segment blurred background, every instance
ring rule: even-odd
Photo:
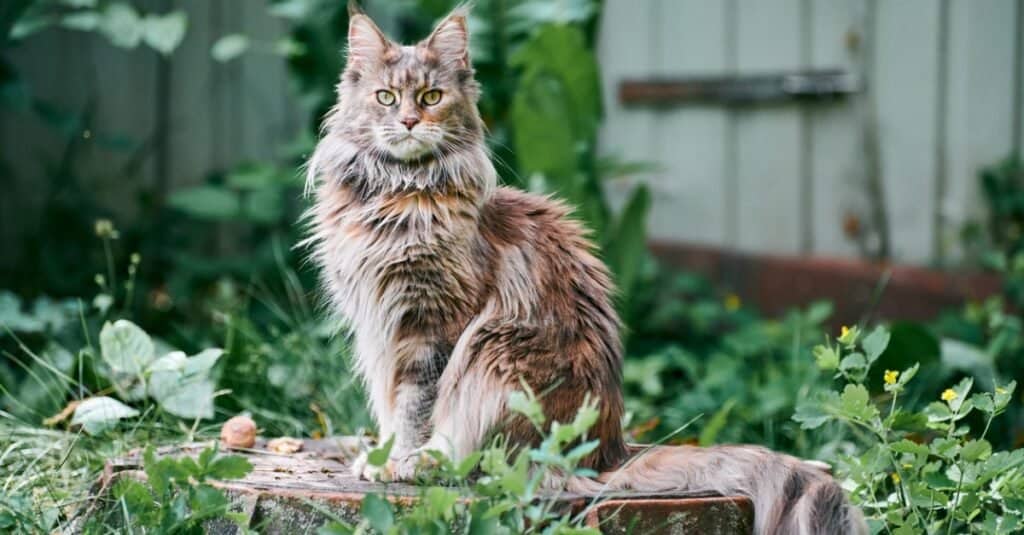
[[[498,170],[507,184],[566,197],[595,234],[621,290],[618,306],[628,326],[626,384],[635,436],[672,430],[702,414],[709,425],[678,438],[698,442],[751,441],[811,456],[850,447],[846,435],[811,436],[790,419],[797,400],[827,381],[815,367],[810,348],[843,325],[890,321],[894,341],[875,371],[923,363],[918,394],[932,400],[936,388],[964,375],[990,385],[1019,376],[1023,353],[1020,329],[1024,187],[1020,156],[1024,143],[1024,0],[478,0],[471,19],[473,61],[484,90],[481,104]],[[120,392],[122,401],[145,404],[123,387],[94,340],[104,322],[127,318],[147,331],[159,350],[226,349],[197,398],[210,402],[199,409],[157,399],[158,415],[215,418],[250,410],[269,429],[301,435],[352,432],[368,424],[359,390],[347,370],[346,343],[318,310],[314,274],[294,245],[302,234],[301,166],[312,148],[344,60],[347,16],[343,0],[5,0],[0,7],[0,366],[1,410],[35,426],[87,392]],[[364,7],[394,39],[419,40],[455,3],[448,0],[363,0]],[[1016,402],[1011,422],[996,431],[1003,446],[1021,441],[1022,415]],[[49,368],[79,373],[47,377]]]

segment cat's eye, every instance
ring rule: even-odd
[[[377,101],[382,105],[386,106],[390,106],[394,104],[397,100],[395,95],[393,92],[386,90],[377,90],[376,95]]]
[[[426,92],[422,94],[420,98],[423,105],[431,106],[437,104],[441,99],[442,94],[440,90],[435,89]]]

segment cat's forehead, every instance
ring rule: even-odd
[[[436,85],[448,79],[443,71],[436,57],[423,47],[415,46],[394,46],[375,71],[380,82],[395,88],[417,88]]]

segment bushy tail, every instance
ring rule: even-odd
[[[860,510],[848,503],[842,489],[820,465],[754,446],[719,446],[706,448],[690,446],[662,446],[639,451],[620,469],[603,473],[594,479],[574,477],[568,481],[568,491],[594,493],[603,491],[634,490],[649,492],[679,491],[690,492],[713,492],[725,495],[742,495],[751,499],[754,505],[756,535],[792,534],[797,535],[866,535],[868,530]]]

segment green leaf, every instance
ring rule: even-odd
[[[977,440],[971,440],[964,444],[961,449],[961,455],[967,462],[973,462],[986,459],[991,455],[992,451],[991,444],[986,440],[981,439]]]
[[[143,27],[138,13],[131,5],[121,2],[117,2],[108,5],[103,12],[103,16],[100,26],[100,30],[113,45],[124,48],[135,48],[143,37]]]
[[[817,364],[820,369],[825,371],[829,371],[837,369],[839,365],[839,354],[835,349],[828,345],[819,345],[814,347],[813,352]]]
[[[828,421],[834,418],[833,414],[834,410],[839,404],[839,395],[832,391],[828,391],[817,396],[809,398],[803,398],[799,400],[793,417],[793,420],[801,424],[801,429],[816,429]]]
[[[378,467],[384,466],[387,462],[395,442],[395,437],[393,434],[383,445],[370,451],[367,457],[367,461],[371,466]]]
[[[338,521],[334,521],[324,525],[317,530],[317,535],[354,535],[356,532],[355,528],[349,524]]]
[[[207,471],[207,475],[212,478],[220,480],[230,480],[242,478],[253,470],[253,465],[244,457],[236,455],[227,455],[216,458],[209,466]]]
[[[858,352],[854,352],[844,357],[840,363],[839,368],[842,372],[861,371],[866,370],[868,363],[864,355]]]
[[[938,340],[931,333],[928,329],[919,324],[908,322],[901,322],[891,325],[889,341],[884,351],[871,368],[867,384],[875,385],[883,384],[884,370],[900,370],[909,368],[916,364],[927,370],[932,369],[939,361],[941,352]]]
[[[120,419],[138,417],[138,411],[110,397],[101,396],[85,399],[79,403],[74,412],[71,423],[73,425],[80,425],[87,433],[95,435],[111,427]]]
[[[878,409],[870,403],[870,397],[868,391],[863,385],[857,384],[847,384],[840,398],[839,409],[841,414],[851,419],[867,423],[878,417]]]
[[[216,60],[220,62],[227,62],[240,56],[250,47],[250,41],[247,36],[240,34],[231,34],[222,37],[215,42],[211,48],[211,56]]]
[[[202,185],[176,191],[169,196],[168,201],[169,205],[195,218],[219,221],[239,218],[241,214],[241,208],[239,196],[235,193],[226,189],[212,186]]]
[[[176,390],[157,399],[160,408],[171,414],[182,418],[193,419],[197,418],[208,419],[214,417],[214,400],[215,386],[212,381],[205,379],[198,380],[186,380],[181,382]]]
[[[868,365],[872,364],[883,354],[889,343],[891,336],[888,330],[881,326],[878,326],[867,336],[862,340],[861,347],[863,348]]]
[[[127,374],[140,375],[154,359],[154,344],[147,333],[130,321],[121,319],[111,323],[106,323],[102,329],[100,335],[101,354],[104,360],[114,371]]]
[[[910,454],[927,456],[929,453],[929,449],[926,445],[915,443],[906,439],[901,440],[901,441],[893,443],[891,447],[892,451],[899,453],[910,453]]]
[[[643,265],[647,257],[646,223],[651,204],[650,192],[644,184],[634,188],[633,193],[613,228],[609,230],[604,251],[604,257],[615,276],[618,289],[624,293],[623,300],[627,302],[634,291]]]
[[[545,417],[540,403],[526,394],[520,391],[513,391],[508,396],[507,407],[512,411],[524,415],[535,427],[541,427],[545,421]]]
[[[166,56],[175,50],[181,42],[185,35],[187,27],[187,16],[184,11],[178,10],[162,15],[148,15],[143,21],[143,31],[142,36],[145,43],[155,50]]]
[[[99,13],[90,11],[75,12],[64,15],[61,19],[60,24],[62,27],[79,31],[92,31],[96,29],[100,26],[102,19]]]
[[[364,497],[361,509],[361,516],[369,522],[370,526],[380,533],[387,534],[394,524],[394,513],[391,504],[386,500],[375,494],[368,494]]]

